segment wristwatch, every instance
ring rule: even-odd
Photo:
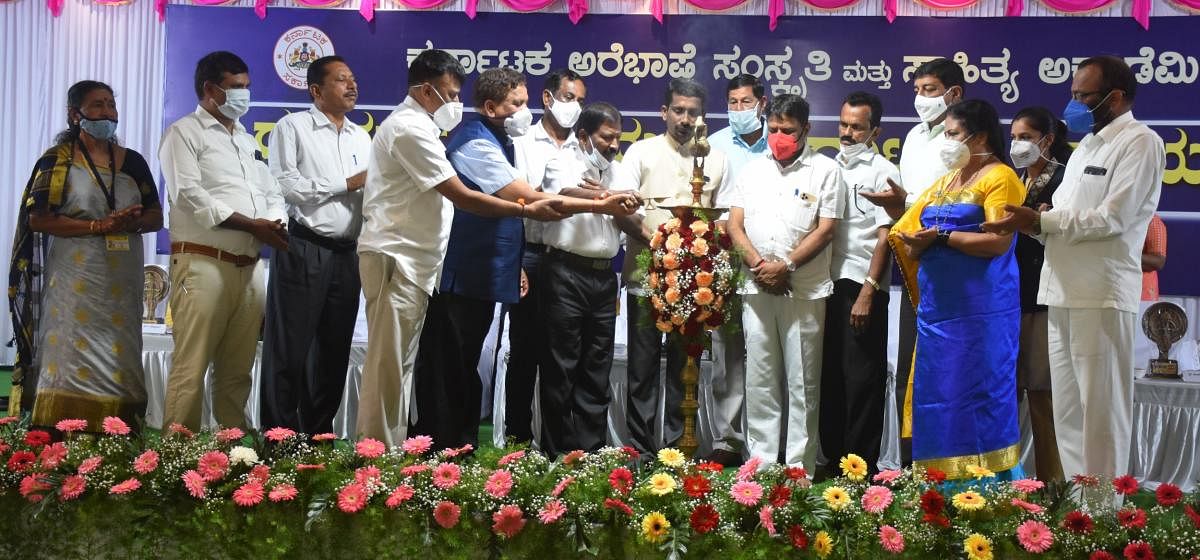
[[[935,245],[948,246],[950,238],[952,232],[947,230],[938,230],[937,237],[935,241]]]
[[[793,260],[789,259],[787,261],[787,270],[789,273],[794,272],[797,270],[797,266]]]
[[[869,275],[864,278],[864,283],[871,285],[876,291],[880,291],[880,286],[878,282]]]

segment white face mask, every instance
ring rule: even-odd
[[[749,134],[762,129],[762,123],[759,117],[757,108],[740,111],[728,111],[729,122],[733,132],[739,135]]]
[[[969,149],[965,141],[960,141],[947,138],[943,138],[941,145],[939,149],[939,154],[944,165],[951,170],[955,170],[963,168],[968,162],[971,155]]]
[[[582,109],[578,101],[574,101],[566,102],[557,100],[551,93],[552,103],[549,110],[557,124],[564,128],[571,129],[576,123],[581,113]]]
[[[588,150],[586,153],[589,165],[594,168],[602,174],[605,171],[611,166],[611,161],[606,158],[591,142],[589,137],[589,143]]]
[[[843,161],[848,161],[856,157],[858,157],[870,151],[870,142],[872,141],[872,137],[868,137],[865,141],[848,145],[839,144],[839,155]]]
[[[507,134],[512,137],[519,137],[525,135],[528,131],[532,123],[532,114],[528,107],[522,107],[520,110],[505,119],[504,124],[504,128]]]
[[[247,88],[232,88],[230,89],[222,89],[226,97],[226,102],[218,106],[218,110],[225,116],[231,119],[236,120],[248,112],[250,104],[250,90]]]
[[[1013,140],[1010,149],[1010,155],[1015,168],[1027,168],[1037,162],[1042,156],[1042,150],[1039,145],[1040,141],[1037,143],[1025,140]]]
[[[932,122],[942,115],[947,110],[947,105],[944,98],[944,95],[935,97],[925,97],[918,94],[914,101],[914,107],[920,119],[924,122]]]
[[[431,114],[431,117],[437,127],[444,132],[448,132],[453,129],[461,122],[463,111],[463,104],[460,102],[450,102],[446,101],[432,84],[425,83],[421,85],[428,85],[443,104]]]

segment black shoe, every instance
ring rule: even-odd
[[[716,449],[704,459],[710,462],[717,463],[727,468],[738,467],[743,464],[743,459],[741,454],[722,449]]]

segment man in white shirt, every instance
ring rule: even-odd
[[[646,317],[648,311],[638,299],[646,297],[637,270],[637,256],[648,247],[646,241],[633,236],[628,239],[622,274],[627,287],[628,365],[628,422],[633,447],[643,453],[654,453],[665,445],[670,446],[682,436],[682,383],[679,375],[685,360],[683,348],[670,338],[666,345],[665,397],[660,398],[660,366],[663,355],[664,335]],[[644,227],[651,233],[673,216],[670,210],[659,205],[690,205],[692,200],[690,181],[693,164],[689,143],[693,136],[695,124],[705,113],[706,91],[701,84],[689,79],[673,79],[668,86],[661,109],[667,133],[635,142],[626,150],[618,176],[613,179],[616,189],[637,189],[645,203]],[[706,160],[705,172],[709,179],[703,188],[701,204],[712,207],[715,195],[730,184],[729,170],[723,153],[713,148]]]
[[[742,325],[747,347],[746,378],[747,445],[750,455],[767,463],[778,462],[814,470],[818,445],[819,399],[825,300],[834,290],[830,278],[831,252],[829,246],[844,205],[844,187],[837,163],[806,145],[810,128],[808,103],[798,95],[784,94],[772,100],[767,116],[768,142],[773,156],[750,162],[742,172],[725,201],[729,207],[728,231],[746,266],[747,278],[740,290],[743,295]]]
[[[511,438],[520,443],[533,441],[532,422],[532,404],[541,355],[545,346],[545,316],[539,310],[540,264],[546,249],[543,239],[544,226],[541,222],[527,219],[524,224],[524,248],[522,266],[527,286],[527,294],[517,304],[505,307],[509,319],[509,353],[504,382],[505,400],[503,426],[495,426],[502,431],[505,439]],[[552,71],[546,76],[541,96],[543,115],[527,135],[514,138],[515,166],[526,174],[528,183],[537,190],[544,190],[543,182],[549,161],[564,153],[571,153],[579,144],[572,130],[579,118],[588,93],[583,80],[575,71],[563,68]]]
[[[887,240],[891,219],[883,208],[874,205],[861,194],[889,190],[889,181],[898,185],[901,181],[898,168],[870,146],[881,135],[882,103],[873,93],[853,92],[845,98],[840,111],[839,128],[840,152],[836,158],[846,187],[844,213],[835,230],[832,251],[832,275],[834,290],[827,303],[824,337],[820,416],[821,445],[831,477],[840,474],[837,465],[840,458],[851,452],[863,457],[871,471],[877,469],[883,430],[885,387],[888,372],[887,353],[890,252]]]
[[[246,427],[245,409],[251,386],[251,370],[255,357],[266,295],[263,265],[258,260],[264,243],[277,251],[288,251],[284,201],[280,189],[264,164],[255,159],[256,143],[238,120],[248,109],[250,80],[246,64],[234,53],[216,51],[198,61],[194,87],[200,101],[195,111],[169,125],[158,150],[170,201],[171,268],[170,306],[173,318],[174,349],[164,412],[164,425],[178,423],[194,430],[200,429],[206,370],[213,366],[212,408],[217,424],[230,427]]]
[[[944,123],[948,107],[965,99],[965,77],[961,67],[950,59],[938,58],[920,65],[912,75],[915,94],[914,107],[921,121],[909,131],[901,147],[900,174],[902,181],[879,193],[861,193],[869,200],[882,206],[893,220],[898,219],[923,191],[949,171],[940,156],[940,146],[945,127]],[[916,339],[916,313],[906,292],[901,300],[896,380],[896,396],[898,409],[902,409],[912,365],[912,360]],[[901,441],[902,463],[911,464],[911,440],[906,438]]]
[[[334,416],[340,406],[359,303],[360,286],[356,242],[361,224],[362,192],[371,145],[369,134],[345,116],[354,109],[357,97],[356,78],[340,56],[318,58],[308,68],[309,93],[315,105],[307,111],[290,113],[278,122],[269,137],[269,165],[289,206],[289,251],[274,253],[269,274],[261,376],[261,423],[265,428],[281,426],[309,434],[332,433]]]
[[[360,390],[356,434],[397,446],[407,437],[414,365],[429,298],[438,284],[455,206],[482,215],[551,220],[563,218],[558,200],[510,200],[488,195],[463,185],[447,157],[439,135],[456,127],[461,119],[462,105],[458,98],[466,73],[456,58],[443,50],[432,49],[421,52],[408,67],[408,97],[379,125],[373,140],[364,190],[362,231],[358,239],[359,271],[367,306],[369,337]]]
[[[1135,322],[1141,290],[1141,248],[1160,196],[1166,156],[1162,139],[1131,113],[1138,83],[1124,59],[1103,55],[1080,62],[1071,87],[1072,100],[1062,115],[1072,133],[1088,132],[1070,158],[1061,183],[1052,198],[1052,206],[1039,209],[1008,206],[1009,216],[984,226],[990,231],[1010,232],[1015,230],[1038,236],[1046,246],[1037,302],[1048,306],[1048,338],[1055,426],[1064,475],[1089,474],[1109,479],[1127,472],[1131,442]]]
[[[540,442],[540,449],[552,457],[576,449],[594,451],[605,445],[610,394],[609,376],[613,362],[618,286],[611,262],[620,249],[620,226],[631,223],[626,218],[585,213],[546,225],[542,234],[547,247],[539,277],[530,282],[542,283],[540,307],[544,317],[540,387],[541,411],[544,419]],[[614,160],[618,152],[621,133],[621,114],[608,103],[595,103],[584,109],[575,128],[576,144],[547,163],[543,188],[547,193],[583,196],[594,195],[594,191],[578,186],[586,181],[608,189],[619,166]],[[633,228],[634,235],[641,235],[641,228]]]

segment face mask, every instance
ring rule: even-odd
[[[233,88],[229,89],[223,89],[226,97],[226,102],[218,107],[219,111],[228,118],[236,120],[248,112],[250,104],[250,90],[247,88]]]
[[[870,151],[869,143],[871,139],[869,138],[865,141],[860,143],[856,143],[848,145],[840,144],[839,147],[839,154],[844,161],[848,161],[852,159],[860,156]]]
[[[939,150],[939,154],[943,163],[948,169],[953,170],[960,169],[966,165],[971,155],[965,140],[963,141],[954,140],[943,137],[942,143]]]
[[[104,119],[92,120],[94,119],[81,118],[79,125],[81,129],[89,135],[99,140],[108,140],[112,138],[115,133],[118,123],[114,120]]]
[[[1089,107],[1083,102],[1073,99],[1068,104],[1064,110],[1062,115],[1069,131],[1076,133],[1086,133],[1091,132],[1095,124],[1093,113],[1102,106],[1112,93],[1113,89],[1094,107]]]
[[[572,128],[577,122],[582,110],[578,101],[565,102],[554,99],[552,94],[552,105],[548,108],[558,125],[564,128]]]
[[[602,173],[608,169],[611,165],[611,161],[607,159],[603,153],[594,146],[589,139],[590,149],[586,154],[589,165]]]
[[[1042,157],[1042,151],[1038,143],[1024,140],[1015,140],[1011,142],[1010,150],[1010,154],[1014,167],[1019,168],[1026,168],[1037,162]]]
[[[507,134],[512,137],[520,137],[527,133],[532,123],[532,114],[528,107],[524,107],[504,120],[504,128]]]
[[[785,161],[795,156],[800,147],[800,142],[791,135],[779,132],[768,134],[768,145],[777,161]]]
[[[935,97],[926,97],[917,95],[914,101],[914,107],[920,119],[924,122],[931,122],[935,120],[945,112],[947,108],[944,95]]]
[[[733,132],[739,135],[745,135],[761,129],[762,124],[759,118],[757,108],[739,111],[730,111],[728,114],[729,122]]]

